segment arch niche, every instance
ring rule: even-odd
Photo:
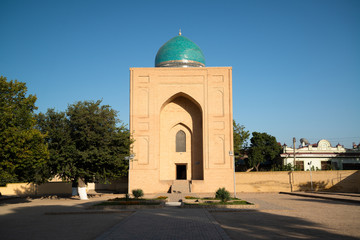
[[[178,93],[166,101],[162,106],[160,112],[160,180],[175,180],[180,173],[177,173],[178,169],[185,169],[184,164],[186,167],[186,180],[203,180],[203,137],[202,114],[201,106],[191,97],[184,93]],[[178,168],[180,164],[182,167]]]

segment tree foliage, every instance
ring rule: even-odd
[[[71,156],[75,149],[74,145],[70,137],[70,133],[68,125],[68,120],[64,112],[57,112],[53,109],[48,109],[45,115],[41,113],[37,115],[37,128],[46,135],[45,140],[48,146],[50,157],[49,161],[47,165],[46,172],[43,173],[49,178],[54,177],[56,174],[63,178],[67,178],[62,172],[71,172]]]
[[[44,142],[44,136],[39,130],[35,129],[35,123],[34,110],[38,109],[35,107],[36,96],[30,95],[27,96],[27,89],[26,84],[16,80],[7,81],[6,77],[0,76],[0,185],[12,182],[41,182],[45,181],[43,173],[44,167],[46,166],[49,155],[46,144]]]
[[[250,167],[255,168],[257,172],[259,169],[260,164],[263,163],[268,162],[272,164],[275,164],[278,159],[279,159],[281,151],[281,147],[277,142],[275,137],[270,135],[266,133],[263,133],[253,132],[252,135],[250,147],[248,153],[248,162]]]
[[[244,154],[244,150],[246,149],[247,145],[247,140],[248,140],[250,135],[249,131],[246,131],[244,126],[236,123],[234,119],[233,121],[233,133],[234,149],[234,153],[241,154],[241,155]]]
[[[86,182],[99,181],[104,181],[127,174],[128,163],[123,159],[129,155],[130,143],[130,134],[128,130],[117,117],[117,112],[106,105],[101,105],[101,101],[83,101],[68,106],[67,112],[56,112],[51,108],[44,114],[39,114],[37,118],[39,128],[43,133],[47,133],[46,141],[49,147],[50,153],[49,173],[52,175],[57,175],[66,180],[77,181],[79,178]]]

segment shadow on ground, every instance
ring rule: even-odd
[[[250,211],[232,212],[212,212],[212,214],[231,239],[307,239],[331,239],[354,240],[359,238],[337,234],[330,231],[323,226],[319,224],[296,217],[280,215],[254,210],[248,210]]]
[[[79,200],[73,200],[69,199],[65,201],[65,204],[60,205],[58,200],[37,200],[37,204],[27,202],[20,204],[14,205],[12,201],[19,201],[24,199],[14,199],[0,206],[0,239],[4,240],[11,239],[53,239],[51,240],[64,239],[76,240],[83,239],[94,239],[131,214],[132,212],[127,212],[107,214],[106,212],[94,214],[93,211],[85,210],[87,206],[95,203],[89,202],[84,203]],[[78,201],[80,204],[67,204],[72,201]]]
[[[314,181],[311,183],[312,182],[308,182],[301,184],[299,184],[299,191],[312,191],[310,190],[318,191],[326,189],[326,188],[329,183],[329,181]]]
[[[342,205],[359,206],[360,204],[360,202],[356,201],[349,201],[341,199],[331,199],[317,198],[307,197],[304,197],[300,198],[292,199],[292,201],[312,202],[317,203],[324,203],[329,204]]]
[[[5,205],[13,204],[26,203],[30,202],[29,198],[21,197],[15,197],[11,198],[3,197],[1,198],[0,199],[0,206]]]
[[[96,202],[83,202],[78,200],[40,200],[34,202],[19,204],[0,205],[0,235],[2,240],[13,239],[50,239],[54,240],[61,239],[94,239],[110,229],[119,222],[120,231],[130,231],[129,228],[125,230],[126,224],[121,221],[127,218],[126,222],[131,223],[127,217],[133,213],[129,212],[106,214],[89,212],[85,215],[86,207]],[[324,225],[299,217],[290,216],[293,210],[282,208],[272,212],[266,211],[252,210],[233,212],[215,212],[211,213],[228,235],[233,239],[342,239],[347,240],[360,238],[346,236],[329,229]],[[185,212],[191,209],[170,209],[136,212],[131,218],[138,214],[139,218],[135,219],[138,226],[132,226],[132,231],[128,236],[142,235],[141,231],[146,228],[161,234],[164,223],[174,224],[173,239],[185,239],[178,236],[187,236],[178,233],[186,231],[194,231],[207,223],[201,218],[190,218]],[[317,199],[305,199],[297,202],[310,201],[318,202]],[[153,215],[158,216],[156,221],[148,221],[153,219]],[[72,214],[48,214],[50,213],[74,213]],[[337,210],[340,206],[334,205]],[[210,234],[210,230],[204,232]],[[71,204],[78,201],[78,204]]]

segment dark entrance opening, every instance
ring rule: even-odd
[[[179,180],[185,180],[187,179],[186,174],[186,165],[176,165],[176,179]]]

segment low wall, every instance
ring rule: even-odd
[[[8,184],[4,187],[0,187],[0,193],[3,195],[12,196],[17,195],[15,196],[37,195],[41,195],[62,194],[71,194],[72,190],[71,183],[61,182],[48,182],[50,183],[46,183],[39,185],[38,185],[31,183],[10,183]]]
[[[98,191],[105,190],[112,191],[118,193],[127,193],[128,191],[128,181],[127,177],[125,178],[120,178],[116,180],[113,180],[111,184],[107,184],[95,183],[93,184],[93,188],[92,190]],[[88,188],[89,190],[91,189],[89,188]]]
[[[297,171],[293,172],[281,171],[277,171],[273,172],[236,172],[236,192],[269,192],[292,191],[307,191],[311,190],[310,171]],[[344,192],[351,192],[360,193],[360,171],[356,170],[341,170],[339,171],[311,171],[312,175],[313,189],[317,191],[322,190]]]
[[[9,183],[4,187],[0,187],[0,193],[3,195],[12,196],[41,195],[69,194],[73,193],[72,192],[72,184],[68,182],[56,181],[50,182],[38,185],[31,183]],[[87,189],[94,191],[101,190],[105,190],[112,191],[120,193],[127,193],[127,178],[122,178],[115,181],[111,184],[89,183]]]
[[[307,191],[311,190],[310,177],[310,171],[297,171],[293,172],[279,171],[273,172],[236,172],[236,192],[269,192],[292,191]],[[360,193],[360,170],[340,170],[338,171],[313,171],[312,174],[313,186],[314,190],[322,190],[342,192],[349,192]],[[31,195],[64,194],[71,194],[71,183],[61,182],[51,182],[39,185],[25,183],[10,183],[5,187],[0,187],[0,193],[3,195],[13,196],[14,195],[20,196]],[[109,190],[120,192],[127,192],[127,179],[121,179],[112,184],[95,184],[92,190],[96,190],[100,189]]]
[[[6,195],[11,196],[16,195],[20,196],[27,195],[34,195],[35,193],[35,184],[29,183],[8,183],[6,186],[2,187],[0,187],[0,192],[2,195]]]
[[[48,182],[50,183],[45,183],[37,186],[37,194],[41,195],[54,194],[71,194],[72,192],[72,184],[67,182]]]

